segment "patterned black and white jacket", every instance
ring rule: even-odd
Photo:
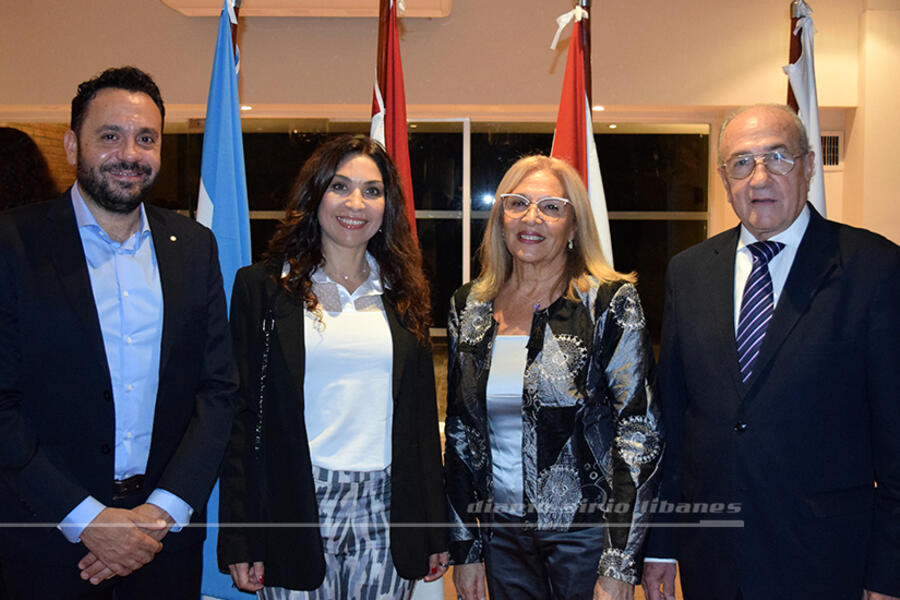
[[[522,401],[522,447],[524,520],[538,529],[564,531],[573,527],[602,526],[605,546],[598,573],[636,584],[649,515],[647,509],[657,496],[659,464],[663,448],[652,345],[637,291],[631,283],[620,281],[600,284],[596,281],[578,302],[562,297],[548,307],[535,311],[528,342]],[[480,302],[472,296],[470,283],[453,294],[448,321],[449,353],[445,464],[451,526],[451,559],[456,563],[470,563],[482,560],[481,526],[489,529],[493,507],[492,467],[485,394],[497,324],[493,317],[493,302]]]

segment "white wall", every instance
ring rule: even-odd
[[[628,106],[718,106],[784,100],[785,79],[780,70],[788,55],[788,0],[754,0],[750,2],[711,2],[707,0],[646,0],[639,2],[595,0],[592,21],[594,76],[594,96],[599,103]],[[5,33],[0,37],[0,105],[65,104],[72,97],[74,84],[110,65],[133,63],[151,72],[158,80],[169,104],[204,104],[216,31],[216,18],[183,16],[156,0],[2,0],[0,18]],[[451,16],[441,19],[404,19],[402,46],[409,104],[550,105],[558,103],[567,44],[563,42],[555,53],[549,50],[557,16],[572,7],[572,0],[454,0]],[[374,74],[376,19],[256,18],[242,20],[242,101],[253,104],[368,104]],[[813,0],[817,29],[817,62],[820,72],[819,99],[824,106],[855,106],[857,102],[858,23],[862,0]]]
[[[900,242],[900,202],[897,197],[900,184],[897,151],[900,134],[900,119],[898,115],[900,89],[900,0],[868,1],[860,23],[860,66],[859,89],[860,105],[848,123],[847,169],[843,211],[846,222],[879,232],[896,242]]]
[[[756,102],[784,102],[787,81],[781,71],[787,57],[789,0],[754,0],[750,2],[593,0],[593,99],[610,107],[602,119],[665,120],[670,118],[709,123],[713,134],[729,108]],[[184,16],[155,0],[0,0],[0,120],[65,120],[75,84],[111,65],[136,64],[157,77],[173,119],[203,116],[218,20]],[[402,19],[402,48],[410,119],[437,115],[514,120],[553,120],[559,98],[568,37],[555,53],[548,49],[558,15],[571,8],[572,0],[454,0],[451,16],[441,19]],[[810,0],[818,33],[815,39],[819,100],[827,120],[822,129],[846,128],[845,171],[825,175],[830,216],[873,229],[900,241],[900,202],[895,201],[900,172],[893,164],[899,122],[894,113],[900,85],[900,0]],[[375,19],[257,18],[242,19],[241,100],[256,107],[250,116],[302,116],[364,118],[369,112],[377,36]],[[718,232],[736,222],[713,172],[710,189],[710,233]]]

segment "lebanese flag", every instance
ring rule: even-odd
[[[574,21],[561,97],[552,147],[551,156],[566,160],[580,173],[588,191],[591,206],[604,256],[612,268],[613,258],[608,216],[593,131],[591,101],[590,31],[586,21],[589,17],[588,10],[577,5],[573,10],[557,18],[558,30],[551,46],[554,50],[559,37],[566,25]]]
[[[377,70],[377,77],[374,88],[372,111],[371,137],[381,143],[393,160],[398,171],[406,202],[406,211],[410,224],[413,237],[418,242],[416,228],[415,211],[408,144],[406,106],[397,21],[397,2],[393,0],[380,0]]]

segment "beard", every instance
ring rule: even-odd
[[[143,164],[124,161],[105,164],[99,167],[92,167],[84,163],[79,155],[77,162],[77,180],[82,188],[96,204],[108,211],[119,214],[129,214],[139,207],[141,203],[148,195],[156,181],[157,173],[153,173],[151,167]],[[104,175],[118,170],[133,171],[144,176],[143,181],[116,187]]]

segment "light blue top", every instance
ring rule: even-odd
[[[487,418],[489,430],[494,488],[494,510],[501,513],[516,515],[524,515],[522,448],[522,407],[523,385],[527,354],[528,335],[498,335],[495,339],[486,392]]]

